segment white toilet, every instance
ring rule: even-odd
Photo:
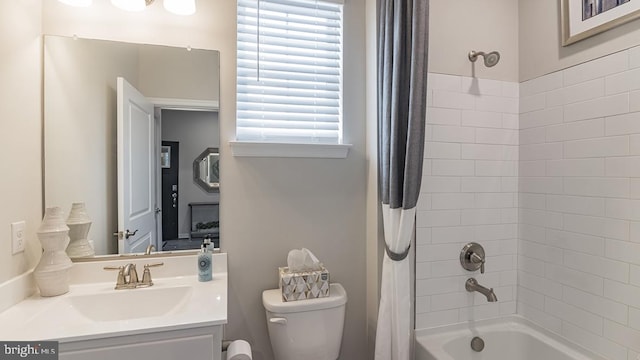
[[[347,297],[345,289],[339,283],[331,283],[330,288],[330,297],[288,302],[283,302],[280,289],[267,290],[263,292],[262,298],[265,309],[271,343],[274,354],[276,360],[336,360],[339,354],[342,338]]]

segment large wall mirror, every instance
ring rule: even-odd
[[[48,36],[44,37],[44,202],[46,207],[61,206],[68,215],[72,203],[84,202],[92,224],[88,237],[98,255],[140,253],[153,244],[157,251],[173,251],[199,248],[204,237],[210,237],[219,248],[219,215],[220,185],[213,191],[205,191],[195,179],[193,164],[206,149],[219,148],[219,51]]]

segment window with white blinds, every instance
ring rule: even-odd
[[[333,1],[295,0],[238,0],[237,81],[237,140],[303,143],[321,143],[336,144],[342,141],[342,12],[342,4]]]

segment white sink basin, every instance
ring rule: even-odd
[[[113,292],[81,295],[70,295],[67,300],[74,309],[87,318],[94,321],[110,321],[127,320],[168,315],[177,313],[184,308],[192,294],[194,288],[187,286],[175,286],[177,287],[127,289],[123,290],[114,290]]]

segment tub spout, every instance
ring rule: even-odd
[[[496,302],[497,298],[492,288],[487,288],[479,284],[475,278],[470,278],[465,282],[465,287],[467,291],[472,292],[477,291],[486,296],[488,302]]]

